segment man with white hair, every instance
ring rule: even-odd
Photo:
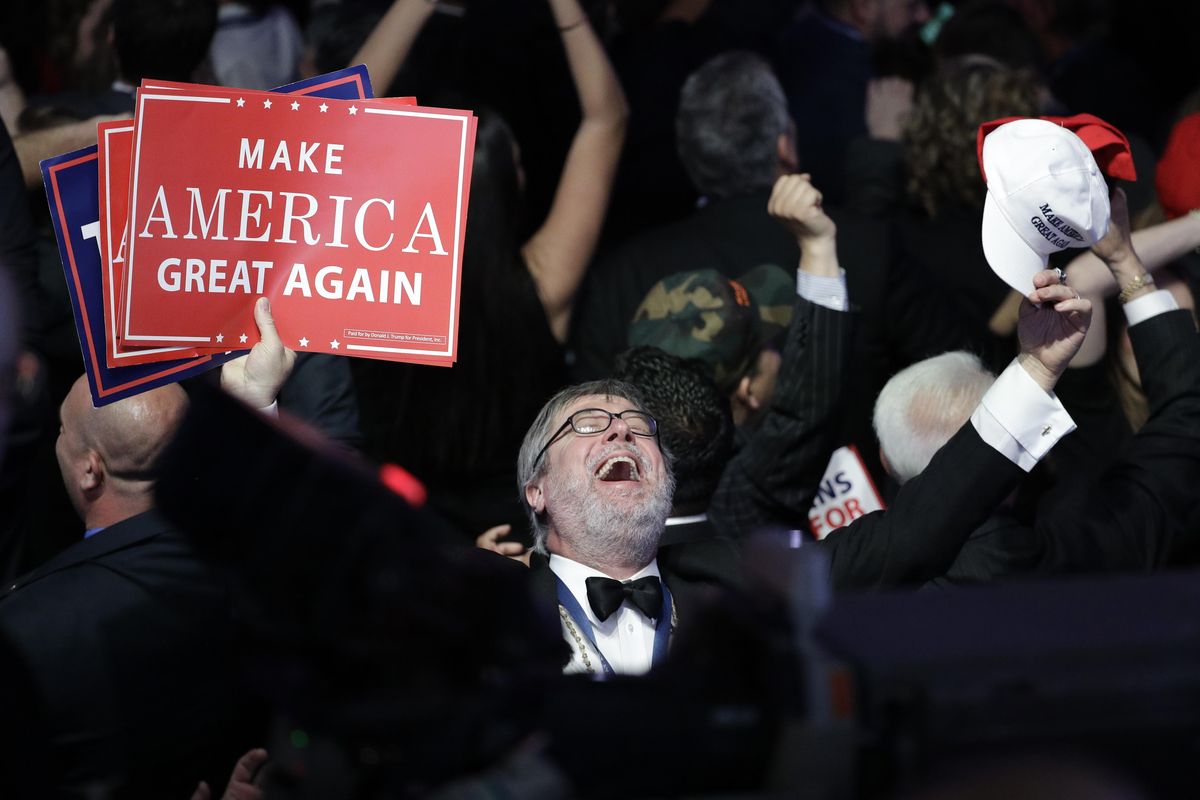
[[[880,441],[881,459],[889,474],[901,484],[921,473],[935,454],[967,420],[995,379],[994,375],[984,367],[978,356],[964,351],[953,351],[929,358],[908,367],[898,373],[885,385],[875,405],[874,426]]]

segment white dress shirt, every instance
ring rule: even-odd
[[[1159,314],[1178,309],[1179,307],[1174,297],[1169,290],[1160,289],[1128,302],[1123,307],[1129,327],[1131,327]]]
[[[585,580],[590,577],[613,577],[563,556],[552,554],[549,559],[549,567],[569,590],[591,623],[595,644],[616,674],[644,674],[652,665],[656,626],[656,621],[648,617],[627,601],[604,622],[600,622],[593,612],[588,601]],[[573,656],[565,671],[569,673],[588,671],[569,634],[567,640],[572,646]],[[661,576],[655,560],[628,579],[636,579],[646,576]],[[591,671],[599,676],[602,672],[601,665],[593,661]],[[579,635],[583,637],[586,645],[587,630],[578,630],[578,623],[572,620]]]

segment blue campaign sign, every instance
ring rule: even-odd
[[[247,353],[240,351],[111,368],[106,365],[103,349],[106,345],[101,275],[103,266],[99,246],[99,184],[97,146],[93,146],[41,161],[41,168],[94,407],[99,407],[142,392],[201,373]],[[365,99],[373,97],[366,67],[359,65],[282,87],[274,91],[342,99]]]
[[[314,95],[334,99],[368,99],[374,96],[368,73],[365,65],[357,65],[283,86],[271,91],[289,94]]]
[[[42,161],[41,167],[90,389],[94,406],[99,407],[148,390],[198,374],[242,355],[244,351],[112,368],[106,365],[102,349],[106,346],[101,276],[102,264],[98,245],[99,217],[97,146],[93,146]]]

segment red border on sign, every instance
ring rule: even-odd
[[[64,169],[98,159],[98,155],[94,153],[70,161],[55,165],[49,169],[50,180],[54,188],[55,208],[59,221],[68,260],[68,264],[76,290],[76,300],[83,324],[83,335],[86,340],[88,356],[93,366],[93,372],[97,393],[101,396],[105,396],[158,379],[176,372],[187,370],[212,360],[211,355],[200,356],[169,369],[147,375],[135,380],[107,389],[102,383],[102,374],[92,336],[86,305],[71,241],[71,233],[62,204],[62,194],[58,186],[57,173]]]
[[[466,212],[463,202],[469,176],[470,143],[474,117],[470,112],[454,112],[395,105],[393,101],[384,100],[358,101],[365,115],[392,117],[415,117],[456,122],[460,127],[459,155],[455,196],[455,218],[452,257],[452,268],[444,349],[436,350],[370,345],[346,344],[347,350],[365,353],[382,353],[438,359],[453,358],[456,351],[456,324],[458,316],[461,258]],[[232,96],[215,93],[233,90],[218,89],[212,94],[193,94],[189,95],[138,93],[137,126],[129,204],[131,216],[136,213],[141,172],[141,140],[143,128],[140,122],[148,101],[217,103],[226,104],[232,103]],[[151,341],[158,345],[165,341],[192,343],[198,347],[218,349],[210,336],[153,335],[142,332],[135,334],[131,332],[131,314],[134,272],[137,268],[135,236],[129,236],[125,278],[124,329],[122,340],[126,342]]]
[[[112,219],[107,210],[111,207],[111,175],[107,158],[100,176],[104,189],[104,202],[101,207],[102,215],[103,251],[101,261],[107,279],[104,303],[106,310],[106,330],[111,334],[106,341],[106,363],[110,356],[107,345],[111,341],[111,360],[115,362],[120,359],[129,359],[165,353],[175,353],[180,358],[194,358],[200,355],[190,348],[179,347],[138,348],[132,351],[120,352],[116,335],[118,314],[118,283],[113,273],[113,240]],[[109,139],[114,133],[134,132],[133,120],[129,120],[127,125],[115,125],[108,127],[103,123],[99,126],[104,138],[103,145],[106,150],[110,148]],[[110,367],[120,366],[113,362]]]

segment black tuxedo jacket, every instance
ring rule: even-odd
[[[233,688],[232,627],[225,589],[219,577],[197,557],[188,538],[150,511],[116,524],[77,544],[6,588],[0,599],[0,637],[25,667],[39,711],[39,720],[5,723],[35,726],[45,735],[35,747],[49,764],[42,787],[46,796],[70,795],[85,784],[119,788],[117,796],[188,797],[200,778],[221,786],[238,755],[251,745],[239,735],[239,705]]]
[[[671,594],[674,615],[679,625],[686,626],[692,609],[697,609],[718,593],[718,589],[737,586],[740,578],[737,562],[737,552],[731,542],[715,539],[697,544],[694,548],[688,544],[675,544],[660,550],[658,563],[661,579]],[[547,557],[535,553],[531,556],[530,567],[531,591],[536,607],[557,618],[558,599],[555,575],[549,567]],[[561,667],[570,660],[570,649],[564,645]]]

